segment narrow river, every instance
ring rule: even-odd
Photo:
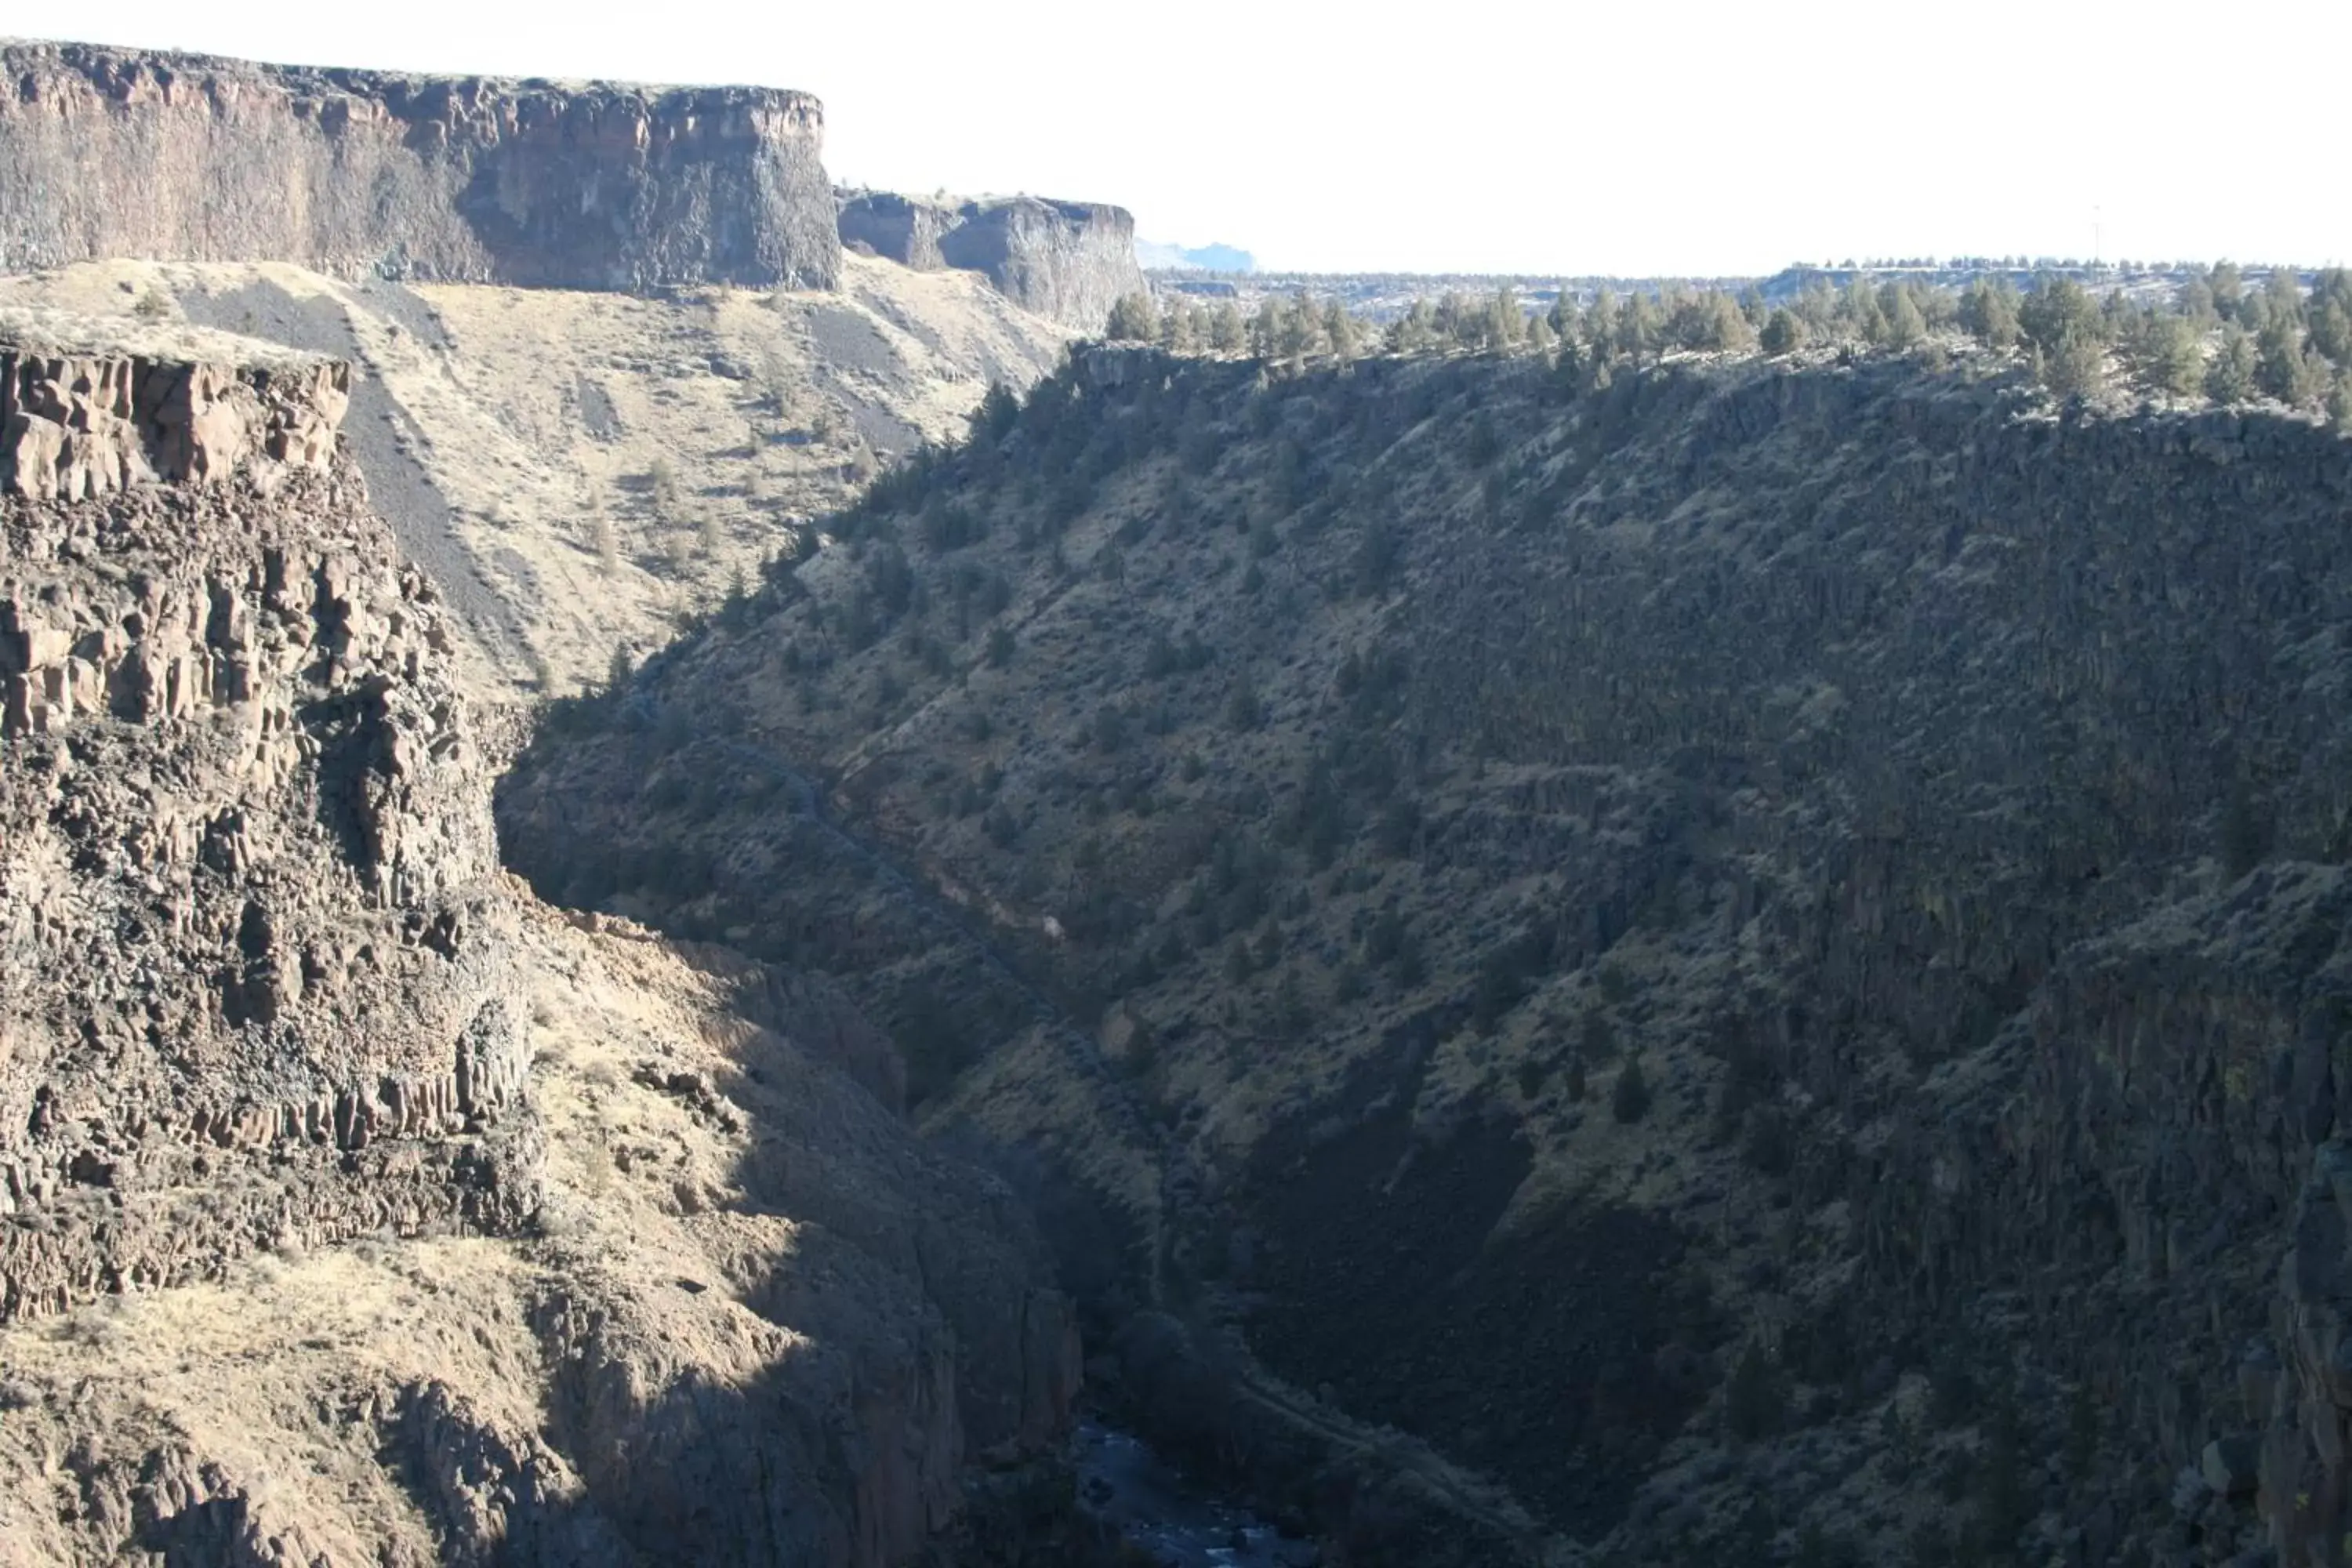
[[[1089,1418],[1081,1421],[1076,1437],[1081,1507],[1167,1568],[1313,1568],[1320,1557],[1311,1542],[1283,1539],[1275,1529],[1246,1510],[1201,1496],[1138,1438]]]

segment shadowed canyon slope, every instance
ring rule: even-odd
[[[971,1459],[1013,1468],[1055,1452],[1078,1382],[1073,1319],[1031,1228],[1004,1185],[918,1146],[894,1114],[899,1079],[888,1044],[824,983],[538,907],[497,869],[486,753],[436,590],[397,550],[336,436],[354,384],[348,363],[185,327],[17,312],[0,316],[0,1563],[123,1561],[614,1563],[775,1561],[885,1568],[959,1531],[984,1562],[991,1510],[967,1498]]]
[[[1124,1335],[1235,1336],[1219,1376],[1160,1388],[1169,1426],[1204,1425],[1279,1490],[1270,1454],[1308,1426],[1388,1458],[1402,1491],[1320,1503],[1361,1531],[1432,1497],[1492,1534],[1454,1534],[1464,1562],[1574,1538],[1651,1562],[1808,1534],[1881,1561],[1933,1549],[2218,1562],[2266,1539],[2294,1562],[2324,1561],[2347,1523],[2336,1349],[2347,1298],[2336,1132],[2347,1074],[2345,692],[2352,673],[2352,445],[2285,416],[2055,409],[1988,360],[1666,365],[1595,385],[1522,359],[1388,360],[1270,378],[1257,366],[1098,350],[828,526],[840,537],[541,740],[500,787],[508,854],[546,893],[832,974],[895,1030],[928,1128],[1024,1173],[1072,1287]]]

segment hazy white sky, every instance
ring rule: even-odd
[[[1270,266],[1309,268],[1727,274],[1853,255],[2091,254],[2096,220],[2105,257],[2352,261],[2352,137],[2341,68],[2352,53],[2352,0],[2274,0],[2249,8],[2166,0],[2038,0],[2031,5],[1925,5],[1895,0],[1591,5],[1559,0],[1446,5],[1205,0],[1132,6],[1108,0],[840,0],[829,5],[526,0],[109,0],[84,12],[39,11],[51,27],[71,15],[79,37],[320,64],[666,81],[749,81],[812,90],[827,105],[827,167],[836,180],[907,190],[1026,191],[1127,205],[1148,238],[1243,245]]]

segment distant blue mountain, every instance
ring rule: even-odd
[[[1139,263],[1149,269],[1194,269],[1222,272],[1251,272],[1257,269],[1254,254],[1220,242],[1197,248],[1139,239],[1136,247]]]

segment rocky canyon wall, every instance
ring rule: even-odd
[[[821,163],[823,107],[803,92],[742,87],[669,88],[447,78],[263,65],[214,58],[72,44],[0,45],[0,272],[116,256],[196,261],[280,260],[346,276],[370,272],[424,280],[633,290],[702,283],[831,288],[840,256],[831,192]]]
[[[535,1132],[520,1112],[526,1061],[483,761],[451,673],[448,636],[426,580],[402,563],[333,436],[349,395],[346,366],[208,333],[118,345],[79,337],[68,323],[20,316],[0,321],[0,1318],[60,1309],[99,1293],[211,1277],[241,1253],[385,1229],[509,1228],[535,1207]]]
[[[1100,331],[1116,300],[1147,287],[1134,251],[1134,219],[1125,209],[1106,205],[1019,196],[952,203],[872,192],[842,196],[838,223],[842,240],[916,269],[960,268],[982,272],[1003,292],[1025,308],[1086,331]]]

